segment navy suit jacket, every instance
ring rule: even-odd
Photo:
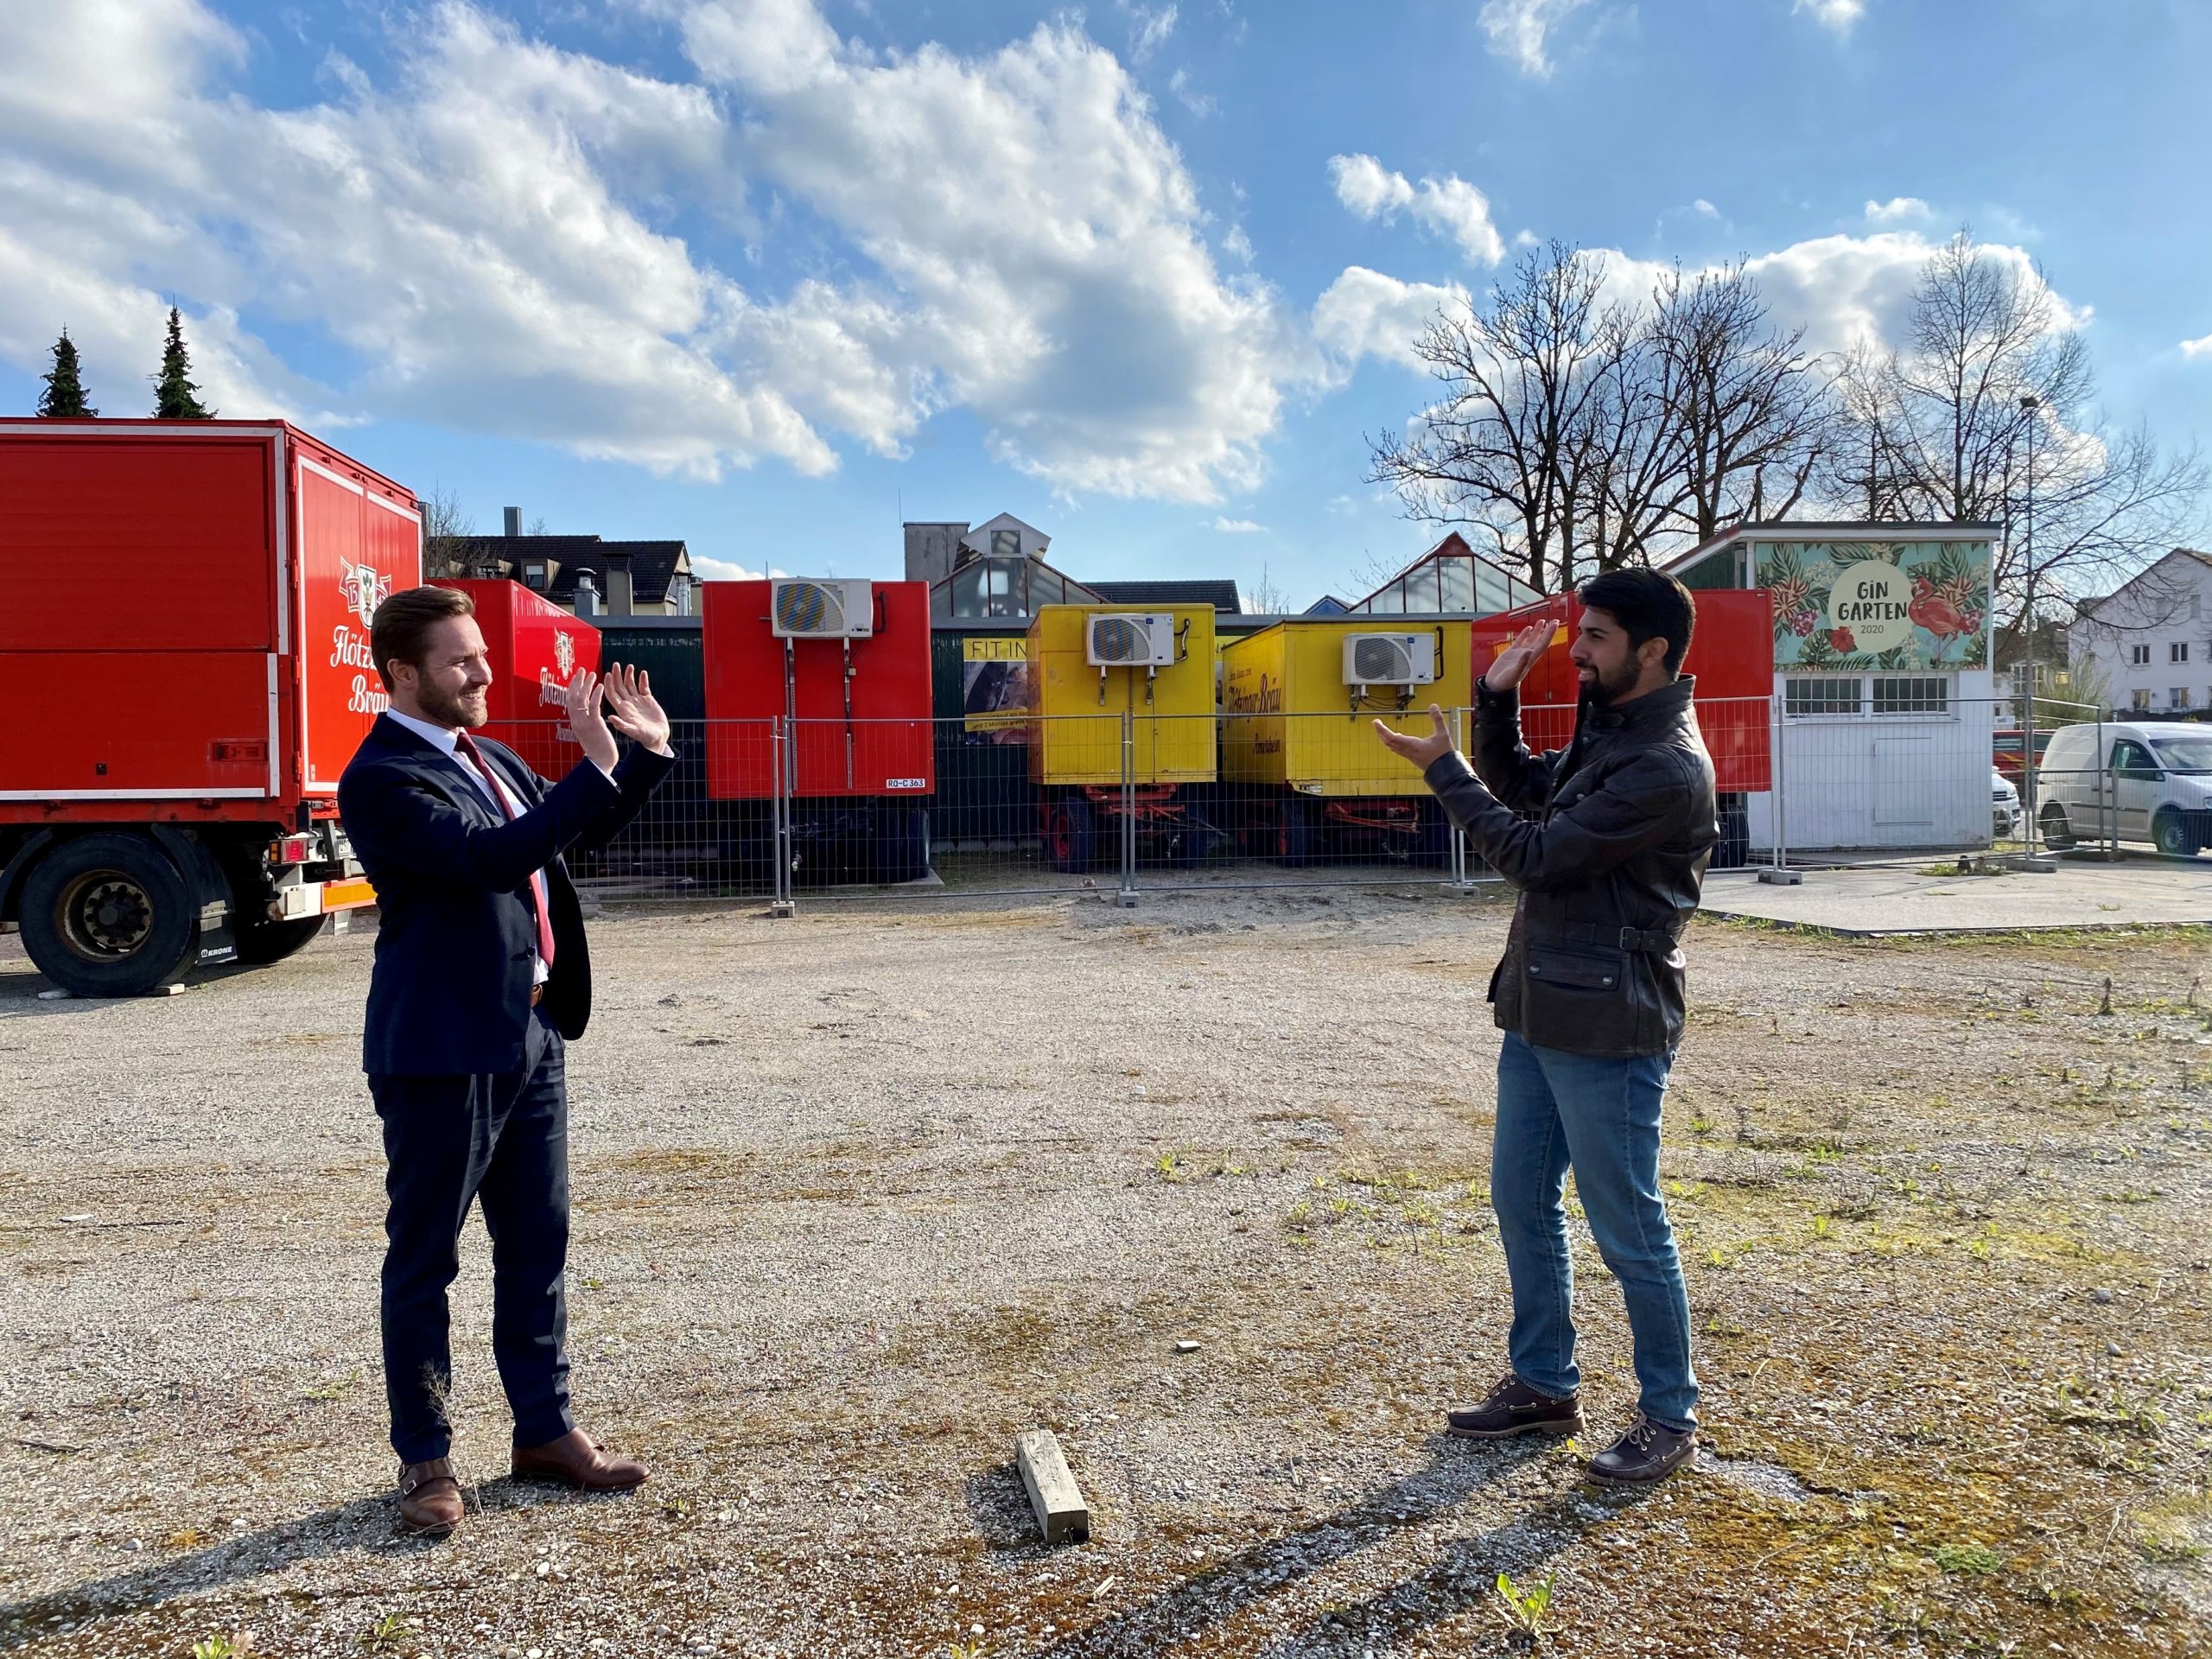
[[[365,1025],[363,1068],[368,1074],[442,1075],[515,1072],[523,1064],[537,938],[529,882],[532,872],[544,872],[556,950],[543,1005],[565,1038],[581,1037],[589,1015],[592,977],[580,905],[561,855],[571,846],[601,846],[633,818],[674,761],[630,744],[611,779],[585,759],[557,783],[549,784],[503,744],[478,738],[478,747],[524,810],[511,822],[488,800],[467,766],[393,720],[378,719],[340,779],[339,799],[342,823],[378,895],[380,919]]]

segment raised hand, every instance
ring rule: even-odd
[[[671,722],[652,693],[649,674],[632,665],[610,664],[603,683],[608,724],[655,753],[667,753]]]
[[[1433,702],[1428,707],[1433,729],[1428,736],[1414,736],[1398,733],[1379,719],[1374,721],[1375,730],[1384,746],[1425,772],[1429,766],[1453,749],[1453,742],[1443,709]]]
[[[1548,619],[1530,625],[1518,632],[1490,666],[1484,676],[1484,683],[1495,693],[1515,690],[1548,652],[1556,624]]]
[[[589,670],[578,669],[570,682],[560,691],[560,699],[571,730],[587,758],[610,773],[618,758],[618,745],[601,710],[606,687]]]

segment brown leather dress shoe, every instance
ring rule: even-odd
[[[514,1449],[511,1472],[517,1478],[555,1481],[587,1491],[616,1491],[634,1488],[648,1479],[647,1470],[635,1460],[607,1456],[582,1429],[574,1429],[560,1439],[542,1446]]]
[[[405,1465],[401,1471],[397,1490],[399,1516],[404,1529],[424,1536],[444,1536],[453,1532],[461,1522],[464,1512],[463,1499],[449,1459],[443,1458]]]

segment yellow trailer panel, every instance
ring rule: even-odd
[[[1122,716],[1132,714],[1135,784],[1211,783],[1216,779],[1216,657],[1213,610],[1209,607],[1171,607],[1046,605],[1033,618],[1028,639],[1032,728],[1029,750],[1032,782],[1049,786],[1119,785],[1122,776]],[[1172,618],[1175,660],[1155,667],[1096,665],[1088,660],[1089,619],[1107,614]]]
[[[1369,723],[1377,717],[1401,732],[1427,732],[1431,702],[1449,709],[1467,706],[1471,697],[1471,630],[1465,621],[1420,623],[1393,617],[1287,620],[1228,643],[1224,649],[1222,765],[1224,778],[1232,782],[1285,786],[1306,794],[1330,797],[1416,796],[1424,792],[1410,768],[1384,750]],[[1435,639],[1438,678],[1430,685],[1360,689],[1346,683],[1344,669],[1344,640],[1361,633],[1422,634]]]

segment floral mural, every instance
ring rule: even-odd
[[[1777,668],[1842,672],[1938,671],[1981,668],[1987,664],[1991,548],[1986,541],[1917,543],[1760,543],[1756,549],[1755,584],[1770,590]],[[1895,572],[1883,582],[1881,566]]]

